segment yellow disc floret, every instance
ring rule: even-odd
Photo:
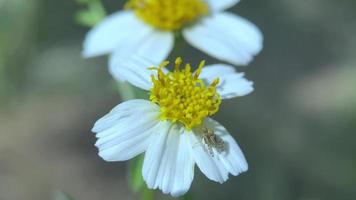
[[[182,62],[182,58],[177,58],[175,62],[175,68],[173,72],[164,73],[163,69],[169,62],[164,62],[159,68],[150,68],[157,71],[158,76],[152,76],[153,88],[151,89],[150,100],[160,106],[160,114],[159,118],[162,120],[169,120],[173,122],[180,122],[189,130],[202,123],[203,119],[214,114],[218,111],[221,101],[220,95],[216,92],[216,87],[220,80],[216,79],[209,85],[206,85],[203,80],[199,78],[202,68],[204,65],[204,61],[201,62],[198,68],[195,72],[191,72],[191,68],[190,64],[186,64],[184,68],[180,69]]]
[[[208,6],[203,0],[130,0],[126,3],[125,8],[134,10],[135,14],[146,23],[151,25],[159,29],[172,31],[173,30],[178,30],[185,26],[194,22],[200,17],[204,15],[207,15],[209,11]]]

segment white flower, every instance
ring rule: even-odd
[[[107,54],[111,54],[111,58],[119,56],[124,58],[128,55],[135,55],[149,59],[156,63],[160,63],[167,58],[174,45],[174,34],[181,31],[184,38],[194,47],[201,50],[213,57],[237,65],[247,65],[253,58],[257,54],[261,51],[263,39],[261,32],[256,26],[245,19],[224,10],[235,5],[240,0],[129,0],[126,4],[126,10],[115,13],[105,19],[88,33],[85,39],[84,44],[83,56],[89,57]]]
[[[179,197],[188,191],[193,180],[195,163],[209,179],[221,183],[225,182],[230,174],[235,176],[248,170],[248,165],[240,148],[228,131],[220,124],[209,117],[218,111],[222,99],[230,98],[245,95],[253,91],[252,83],[244,78],[244,74],[236,72],[233,67],[220,64],[203,67],[203,61],[195,72],[191,72],[189,63],[182,70],[180,67],[182,62],[180,58],[176,59],[174,72],[170,72],[164,68],[167,63],[155,68],[146,69],[141,66],[151,66],[149,62],[136,58],[127,61],[122,61],[118,73],[135,86],[150,91],[150,100],[130,100],[120,104],[96,122],[92,130],[98,139],[95,145],[98,147],[100,156],[107,161],[125,161],[145,152],[142,174],[149,188],[154,189],[160,188],[164,193]],[[217,75],[221,79],[214,79]]]

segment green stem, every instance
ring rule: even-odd
[[[119,82],[116,84],[118,92],[119,93],[122,100],[124,101],[132,99],[134,99],[136,98],[135,89],[132,85],[127,82]]]
[[[184,49],[185,48],[185,44],[184,39],[181,32],[175,32],[174,37],[175,35],[175,44],[173,49],[170,55],[174,59],[179,56],[182,56],[181,53]]]
[[[154,191],[149,189],[145,186],[142,193],[141,200],[154,200]]]
[[[129,186],[132,191],[136,193],[140,192],[145,186],[145,184],[142,175],[142,170],[144,157],[143,154],[129,161]]]

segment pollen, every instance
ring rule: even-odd
[[[154,103],[158,104],[160,108],[160,114],[159,116],[160,120],[169,120],[175,123],[180,123],[184,125],[186,129],[190,130],[195,127],[200,125],[205,118],[214,114],[217,112],[221,103],[221,97],[217,92],[216,87],[219,83],[219,79],[215,79],[210,85],[206,85],[203,80],[199,78],[203,66],[206,62],[202,61],[196,71],[192,72],[190,63],[181,68],[182,64],[182,58],[176,58],[174,67],[175,67],[173,72],[164,73],[163,68],[167,66],[170,63],[167,61],[163,63],[158,67],[149,68],[152,70],[157,70],[157,76],[150,76],[153,83],[153,87],[150,91],[150,100]]]
[[[132,9],[138,17],[146,23],[156,28],[161,30],[172,31],[178,30],[188,25],[193,23],[201,17],[209,13],[208,4],[202,0],[129,0],[125,5],[125,9]]]

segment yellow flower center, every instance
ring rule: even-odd
[[[134,10],[136,15],[142,20],[146,23],[151,25],[159,29],[172,31],[181,29],[181,28],[194,22],[200,17],[208,14],[209,12],[208,5],[202,0],[130,0],[126,3],[125,8]]]
[[[152,76],[153,87],[150,91],[150,100],[160,106],[160,114],[159,118],[162,120],[169,120],[173,122],[180,122],[189,130],[201,124],[204,118],[215,114],[218,110],[221,103],[221,96],[216,92],[216,87],[219,82],[219,79],[215,79],[210,85],[206,85],[202,79],[198,79],[205,62],[203,60],[196,71],[192,73],[190,63],[186,64],[184,68],[180,69],[182,62],[182,58],[177,58],[175,62],[175,68],[173,72],[164,73],[162,69],[169,64],[168,60],[159,67],[149,68],[158,71],[158,76]]]

